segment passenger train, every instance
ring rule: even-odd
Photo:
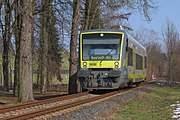
[[[147,69],[147,53],[145,47],[144,47],[124,30],[87,30],[89,31],[85,31],[80,34],[79,43],[79,63],[78,68],[77,77],[80,83],[82,89],[96,90],[103,89],[116,89],[129,85],[138,84],[142,82],[146,79]]]

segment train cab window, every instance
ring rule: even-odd
[[[143,57],[137,54],[136,55],[136,69],[142,70],[143,68]]]
[[[99,33],[96,33],[92,34],[86,34],[81,37],[83,37],[82,42],[82,59],[85,60],[119,60],[120,58],[120,47],[122,39],[122,34],[107,33],[103,33],[102,35]]]
[[[144,62],[145,65],[144,64],[145,67],[146,69],[147,67],[147,57],[145,55],[145,59],[144,57],[145,61],[145,64]]]
[[[129,47],[128,48],[128,64],[129,66],[133,66],[133,49]]]

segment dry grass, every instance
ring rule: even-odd
[[[169,106],[172,104],[177,102],[176,101],[180,100],[180,88],[173,88],[165,86],[162,87],[157,87],[152,90],[149,94],[144,94],[146,95],[141,96],[134,100],[126,103],[119,109],[114,118],[114,120],[167,120],[171,119],[173,109]]]

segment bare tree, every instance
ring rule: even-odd
[[[3,53],[3,67],[4,83],[4,91],[8,91],[7,92],[9,91],[9,78],[8,80],[9,76],[8,78],[9,72],[9,67],[8,69],[9,61],[8,55],[9,53],[9,46],[11,38],[10,30],[11,16],[11,7],[10,0],[6,0],[5,2],[4,0],[5,17],[5,24],[3,36],[3,48],[4,46]]]
[[[42,55],[41,56],[41,93],[45,93],[48,87],[50,87],[52,82],[53,76],[56,76],[58,80],[62,81],[61,80],[60,70],[61,64],[61,59],[62,59],[61,55],[61,51],[58,39],[59,39],[58,36],[56,26],[56,17],[53,10],[53,4],[52,6],[53,0],[45,0],[47,1],[43,1],[41,15],[41,32],[40,37],[41,35],[40,44],[41,42],[41,47],[40,47]]]
[[[85,5],[84,3],[85,9],[84,7],[85,11],[84,9],[84,15],[82,27],[81,29],[83,30],[94,29],[98,29],[98,28],[100,29],[102,25],[101,25],[100,10],[100,5],[102,2],[102,0],[85,0]]]
[[[15,34],[15,54],[16,52],[15,57],[15,61],[14,65],[15,63],[14,68],[15,69],[14,76],[14,83],[13,92],[13,96],[20,96],[18,95],[19,91],[18,93],[19,89],[19,79],[20,79],[19,75],[20,75],[19,71],[20,61],[19,63],[20,59],[20,39],[21,21],[20,8],[20,4],[19,0],[15,0],[14,3],[15,19],[14,36]]]
[[[49,4],[49,0],[46,0],[42,1],[42,11],[40,16],[42,17],[40,19],[41,23],[41,30],[40,37],[41,35],[40,41],[41,49],[40,47],[41,51],[41,55],[39,56],[41,56],[40,60],[41,58],[41,78],[40,82],[41,80],[40,91],[41,93],[45,93],[47,88],[46,89],[47,85],[47,81],[48,77],[47,79],[48,75],[47,77],[48,73],[47,75],[48,69],[47,71],[48,61],[48,40],[49,36],[48,29],[48,16]]]
[[[82,7],[81,13],[83,17],[80,18],[82,18],[81,22],[82,26],[81,30],[94,29],[105,29],[103,28],[119,29],[121,25],[124,29],[131,30],[130,25],[127,24],[127,21],[131,15],[131,14],[135,13],[139,13],[142,17],[140,18],[145,18],[146,21],[150,21],[153,13],[154,13],[155,10],[157,10],[157,3],[154,2],[154,0],[110,0],[85,0],[81,1],[81,9]]]
[[[175,63],[177,63],[174,68],[174,79],[175,81],[179,81],[180,83],[180,78],[179,80],[180,76],[180,73],[179,75],[180,71],[180,62],[179,64],[180,58],[180,39],[178,39],[177,42],[175,50],[176,57],[175,58]]]
[[[133,36],[142,44],[146,47],[147,52],[148,56],[147,58],[148,62],[147,69],[148,71],[147,72],[148,74],[147,79],[152,79],[152,75],[154,75],[156,77],[162,77],[161,75],[163,71],[161,68],[162,68],[164,63],[165,63],[165,59],[164,55],[162,51],[162,48],[159,42],[160,40],[159,34],[154,30],[153,29],[149,29],[141,27]]]
[[[45,93],[48,88],[51,87],[52,81],[55,80],[61,81],[62,80],[60,71],[62,62],[62,55],[61,57],[62,52],[65,48],[64,42],[69,35],[70,27],[71,29],[71,24],[69,23],[71,20],[72,15],[69,15],[71,11],[71,3],[73,3],[69,1],[49,0],[42,1],[44,0],[36,0],[35,5],[35,14],[34,12],[35,18],[35,25],[34,42],[35,40],[34,49],[34,62],[33,66],[36,72],[38,68],[37,77],[37,83],[40,87],[40,91],[41,93]],[[40,83],[39,81],[40,78]]]
[[[78,25],[80,13],[80,7],[79,9],[80,4],[80,0],[74,0],[73,3],[73,16],[72,25],[71,34],[70,49],[70,57],[69,61],[70,59],[69,75],[69,92],[70,94],[73,93],[77,92],[77,76],[76,78],[77,72],[77,51],[76,53],[77,48],[78,32]]]
[[[21,17],[21,21],[20,38],[20,59],[19,78],[19,101],[21,102],[25,102],[32,101],[33,99],[32,81],[32,45],[32,30],[33,12],[33,2],[29,0],[22,0],[18,1],[20,2],[21,14],[20,12]]]
[[[169,77],[168,81],[170,85],[171,85],[174,79],[174,68],[176,65],[175,59],[176,57],[175,48],[176,50],[177,40],[180,38],[178,38],[179,36],[175,26],[174,25],[174,24],[169,21],[167,21],[167,23],[163,26],[165,26],[162,31],[162,33],[163,39],[165,43],[166,55],[168,63],[168,73]]]

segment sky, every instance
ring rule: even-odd
[[[129,22],[134,31],[136,31],[142,27],[150,29],[153,29],[160,34],[161,34],[163,24],[165,24],[167,20],[167,19],[175,25],[177,30],[180,32],[180,0],[153,0],[158,2],[158,9],[152,16],[152,20],[151,22],[147,22],[142,20],[139,14],[133,15],[130,18]]]

